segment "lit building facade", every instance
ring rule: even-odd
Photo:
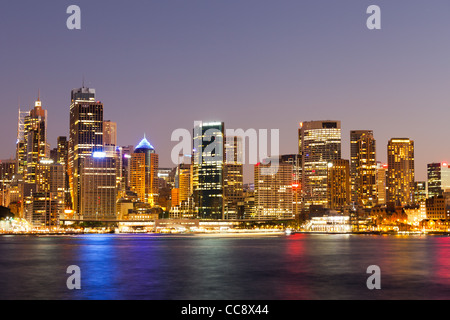
[[[312,205],[321,205],[326,206],[328,202],[327,193],[327,175],[328,163],[333,160],[341,159],[341,121],[312,121],[301,123],[299,131],[299,153],[302,158],[302,185],[303,207],[308,208]]]
[[[351,130],[350,133],[350,164],[351,186],[351,191],[352,195],[351,198],[352,202],[357,203],[358,201],[359,180],[358,177],[358,167],[360,167],[360,140],[362,135],[369,135],[373,136],[373,130]]]
[[[432,163],[427,165],[427,171],[428,193],[428,197],[432,197],[439,196],[443,195],[445,191],[450,191],[450,169],[448,163],[444,162],[445,163]]]
[[[37,167],[37,177],[36,175],[37,192],[48,194],[53,200],[57,202],[56,208],[58,217],[64,213],[65,207],[65,190],[66,176],[65,169],[63,165],[58,163],[54,163],[53,160],[46,159],[42,159]]]
[[[198,122],[194,128],[194,136],[193,141],[194,145],[193,156],[193,192],[195,205],[198,218],[203,219],[223,219],[224,210],[223,195],[224,167],[224,156],[225,152],[224,133],[224,122],[210,122],[208,123]]]
[[[293,206],[293,202],[294,198],[293,193],[293,164],[280,162],[278,165],[278,170],[273,170],[273,174],[267,174],[267,171],[271,169],[271,164],[263,164],[261,163],[254,166],[254,196],[255,212],[253,218],[260,219],[294,219]]]
[[[75,213],[82,214],[81,209],[81,167],[83,159],[91,157],[94,152],[103,152],[103,104],[95,99],[95,89],[87,88],[81,88],[72,90],[71,95],[70,118],[70,130],[68,160],[68,166],[69,182],[72,199],[73,209]]]
[[[151,206],[155,206],[158,202],[159,184],[158,174],[159,160],[154,148],[145,137],[136,147],[134,151],[131,155],[130,170],[130,187],[131,191],[136,192],[140,201],[150,204]]]
[[[414,164],[414,141],[407,138],[392,138],[388,144],[388,160],[387,183],[387,202],[399,206],[412,205],[414,202],[415,175]]]
[[[377,204],[377,189],[376,176],[377,172],[376,149],[376,143],[371,130],[351,131],[351,163],[352,197],[352,201],[365,208],[371,208]]]
[[[225,153],[226,159],[224,166],[224,178],[223,182],[224,202],[224,219],[237,219],[240,214],[239,209],[240,205],[243,205],[244,196],[243,195],[243,165],[241,161],[242,157],[239,154],[240,149],[238,144],[242,142],[242,137],[226,137]]]
[[[328,173],[327,181],[328,185],[327,189],[328,197],[328,208],[343,211],[347,205],[349,205],[351,200],[350,183],[351,183],[350,174],[350,165],[349,160],[340,159],[338,160],[333,160],[328,163]]]
[[[90,157],[86,157],[80,158],[80,198],[79,211],[84,219],[116,219],[116,214],[117,186],[116,187],[117,169],[117,159],[113,156],[109,156],[105,153],[101,152],[96,152]]]
[[[37,166],[40,160],[49,157],[49,147],[47,143],[47,111],[42,108],[42,103],[39,98],[35,103],[35,107],[30,111],[29,115],[24,118],[24,132],[26,156],[26,161],[25,178],[26,182],[32,184],[36,182]]]
[[[386,177],[388,168],[388,164],[384,164],[380,162],[377,162],[376,178],[377,190],[377,204],[380,205],[386,205],[387,201],[387,200],[386,193],[387,195]]]

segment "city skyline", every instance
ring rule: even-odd
[[[448,24],[445,14],[450,3],[436,0],[431,9],[421,2],[408,2],[408,6],[381,1],[376,1],[382,10],[382,30],[370,31],[365,25],[368,1],[351,1],[344,3],[301,3],[292,0],[277,4],[266,1],[240,3],[236,1],[211,4],[201,1],[190,4],[178,3],[176,9],[168,3],[134,4],[122,11],[119,2],[110,2],[111,10],[106,12],[103,5],[84,1],[78,3],[82,11],[82,30],[70,31],[65,28],[67,4],[37,4],[30,1],[20,1],[9,8],[9,15],[2,18],[2,30],[15,30],[15,37],[10,39],[6,32],[1,35],[5,48],[6,70],[0,84],[4,91],[0,152],[0,159],[10,159],[15,153],[16,123],[19,100],[23,110],[30,110],[40,89],[41,99],[48,112],[48,140],[53,148],[58,136],[69,136],[68,127],[69,90],[81,86],[84,77],[85,86],[96,88],[98,98],[105,106],[105,118],[118,123],[118,146],[134,144],[145,133],[160,155],[160,167],[170,167],[171,133],[178,128],[191,129],[195,120],[216,120],[224,122],[227,128],[280,129],[280,154],[290,154],[296,151],[298,123],[304,121],[335,119],[342,121],[342,158],[350,159],[350,130],[373,130],[377,145],[377,160],[387,163],[387,143],[393,137],[407,137],[415,141],[416,180],[426,180],[427,163],[449,161],[446,149],[446,117],[448,113],[450,64],[446,63],[450,48],[443,40],[441,32]],[[93,51],[73,50],[73,43],[82,43],[98,50],[98,54]],[[252,170],[245,169],[245,181],[251,181]],[[436,115],[428,122],[424,113]],[[30,10],[19,11],[24,3]]]

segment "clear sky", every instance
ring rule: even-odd
[[[137,145],[145,133],[160,155],[160,167],[172,167],[170,153],[175,144],[170,140],[173,130],[180,128],[192,129],[195,120],[221,120],[228,128],[280,129],[281,153],[297,153],[297,133],[299,122],[315,120],[342,120],[343,157],[349,159],[349,132],[353,129],[372,129],[377,140],[377,158],[385,162],[387,141],[393,137],[408,137],[415,140],[416,180],[426,179],[426,163],[450,161],[449,139],[450,99],[450,1],[312,0],[228,0],[100,1],[96,0],[52,1],[30,1],[16,0],[3,3],[0,9],[0,88],[1,92],[0,159],[14,156],[17,127],[17,112],[19,101],[23,109],[31,109],[40,88],[43,105],[48,111],[48,136],[51,146],[55,148],[57,136],[68,135],[70,90],[81,86],[84,75],[86,85],[97,90],[97,99],[105,104],[105,120],[118,122],[118,140],[120,145]],[[66,8],[73,3],[81,7],[81,30],[68,30]],[[368,30],[366,8],[373,3],[381,7],[381,30]]]

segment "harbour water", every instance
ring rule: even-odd
[[[167,300],[267,300],[344,299],[450,299],[450,236],[330,235],[300,234],[276,235],[140,235],[104,234],[99,235],[49,236],[0,236],[0,299],[28,299]],[[67,268],[72,265],[80,266],[81,273],[81,290],[68,290],[66,283],[68,277]],[[380,266],[381,273],[381,290],[369,290],[366,284],[368,277],[367,268],[372,265]]]

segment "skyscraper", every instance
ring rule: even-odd
[[[106,147],[115,147],[117,144],[117,123],[107,120],[103,122],[103,145]]]
[[[310,122],[304,122],[300,124],[299,135],[299,153],[302,158],[302,184],[303,206],[308,209],[311,205],[321,205],[326,206],[328,201],[327,196],[327,175],[328,163],[333,160],[341,159],[341,121],[312,121]]]
[[[376,142],[371,131],[366,133],[362,133],[359,138],[357,144],[356,180],[357,204],[365,208],[371,208],[377,205],[377,195],[376,172],[377,167],[376,156]]]
[[[400,206],[410,205],[414,203],[415,174],[414,165],[414,141],[407,138],[392,138],[388,144],[388,160],[387,183],[387,202]]]
[[[376,144],[372,130],[353,130],[350,132],[351,152],[350,168],[351,182],[351,200],[355,203],[365,208],[371,208],[377,204],[376,167],[377,169],[376,158]]]
[[[198,217],[202,219],[223,219],[223,193],[224,149],[224,122],[211,122],[209,123],[197,123],[194,129],[193,172],[193,190],[195,203]]]
[[[293,164],[286,162],[280,162],[278,166],[278,171],[274,170],[272,174],[264,174],[261,170],[270,168],[271,164],[263,164],[261,163],[254,166],[255,210],[255,214],[254,218],[259,219],[290,219],[294,218],[293,207],[294,198],[293,189]]]
[[[243,163],[240,161],[241,157],[239,154],[239,144],[242,140],[242,137],[237,136],[233,137],[226,137],[225,152],[226,160],[224,166],[224,178],[223,182],[224,206],[224,219],[237,219],[239,214],[239,203],[243,204]]]
[[[377,204],[380,205],[385,205],[387,201],[386,193],[387,189],[386,184],[386,178],[388,165],[386,164],[382,164],[381,162],[377,162],[376,178],[377,190]]]
[[[131,179],[131,191],[136,192],[140,201],[147,203],[153,206],[158,203],[159,182],[158,175],[159,160],[154,148],[145,137],[136,147],[134,151],[131,155],[130,175]]]
[[[42,103],[39,98],[35,103],[35,107],[30,111],[29,115],[24,118],[24,132],[26,156],[25,182],[33,184],[36,182],[36,168],[41,159],[48,158],[49,156],[49,147],[47,143],[47,111],[42,108]]]
[[[64,165],[60,164],[48,159],[41,159],[37,167],[36,184],[37,182],[37,191],[49,197],[52,201],[56,203],[56,212],[53,213],[59,218],[60,215],[64,213],[65,205],[65,179],[66,175]]]
[[[328,186],[327,190],[328,200],[328,208],[336,210],[344,211],[345,207],[349,204],[351,199],[350,186],[350,169],[349,160],[339,159],[337,160],[333,160],[328,163],[328,175],[327,180]]]
[[[427,165],[428,194],[428,197],[432,197],[439,196],[443,195],[444,192],[450,190],[450,169],[448,163],[444,162],[445,163],[432,163]]]
[[[69,164],[68,168],[70,188],[72,197],[73,209],[77,214],[83,214],[80,212],[81,182],[80,177],[81,163],[81,159],[88,158],[95,152],[103,152],[103,104],[95,100],[95,89],[83,88],[71,90],[70,123],[69,152],[68,154]]]
[[[116,214],[117,186],[116,187],[117,171],[117,159],[114,154],[110,154],[103,152],[94,152],[92,156],[88,157],[83,157],[79,159],[80,181],[80,194],[79,211],[84,219],[116,219]]]

